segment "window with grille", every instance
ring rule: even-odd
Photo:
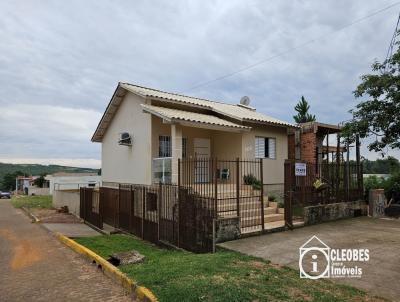
[[[159,157],[170,157],[172,156],[171,147],[171,140],[170,136],[159,136]]]
[[[276,138],[264,137],[258,137],[258,135],[255,139],[255,157],[258,158],[266,158],[275,159],[276,157]]]

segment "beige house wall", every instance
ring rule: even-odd
[[[223,159],[234,159],[238,157],[244,159],[255,159],[255,137],[258,136],[276,138],[276,159],[263,159],[263,175],[265,184],[282,184],[284,181],[284,163],[288,156],[288,140],[286,128],[270,126],[264,126],[260,127],[254,126],[252,130],[248,132],[243,132],[239,133],[226,131],[221,131],[181,126],[181,136],[187,139],[187,155],[189,158],[194,157],[194,146],[193,144],[194,138],[209,138],[211,142],[211,156]],[[171,125],[162,122],[160,118],[152,116],[152,158],[158,157],[159,147],[159,135],[167,135],[172,137]]]
[[[276,159],[263,159],[264,171],[264,184],[279,184],[284,182],[284,162],[288,157],[288,141],[286,128],[270,126],[253,126],[252,131],[239,133],[227,131],[221,131],[176,125],[173,130],[170,123],[164,123],[162,119],[153,115],[144,113],[140,105],[146,100],[131,93],[127,93],[103,138],[102,149],[102,182],[149,184],[152,182],[152,168],[153,158],[159,157],[159,135],[169,135],[174,142],[173,156],[175,154],[175,163],[182,152],[178,143],[183,138],[187,138],[187,157],[194,157],[194,147],[193,143],[195,138],[210,138],[211,146],[211,156],[223,159],[234,159],[238,157],[245,159],[255,159],[255,137],[259,136],[276,138]],[[129,132],[133,138],[131,147],[117,145],[120,132]],[[173,174],[177,173],[175,168]]]
[[[151,115],[143,113],[140,104],[146,101],[142,98],[131,93],[127,93],[119,108],[116,113],[103,138],[102,145],[102,182],[109,182],[131,183],[142,184],[151,184],[152,141],[151,140],[152,135],[151,126]],[[119,134],[122,132],[129,132],[132,137],[132,146],[123,146],[118,144]]]
[[[163,123],[162,119],[156,116],[152,116],[152,158],[159,158],[159,135],[171,136],[171,124]],[[198,128],[179,126],[181,130],[181,137],[187,139],[187,157],[194,157],[194,143],[193,145],[194,138],[212,138],[213,132],[215,132],[211,130]],[[213,152],[213,142],[211,139],[211,152]]]
[[[242,139],[242,158],[250,159],[255,157],[255,136],[276,138],[276,159],[271,159],[267,158],[263,159],[263,170],[264,184],[280,184],[284,182],[284,163],[288,156],[288,139],[287,132],[286,128],[277,127],[271,126],[266,126],[262,127],[255,127],[249,132],[243,134]]]

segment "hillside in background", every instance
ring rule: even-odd
[[[22,172],[27,176],[33,175],[34,176],[46,174],[50,174],[58,172],[81,173],[98,173],[99,169],[85,168],[54,165],[27,164],[20,164],[0,163],[0,188],[1,190],[3,180],[5,175],[14,173],[18,171]]]

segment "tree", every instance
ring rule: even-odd
[[[9,190],[11,191],[15,190],[16,186],[16,177],[24,175],[24,173],[20,171],[15,171],[17,172],[9,173],[5,174],[1,183],[1,189],[5,190]]]
[[[35,179],[33,183],[36,186],[40,188],[43,188],[43,186],[46,181],[44,175],[41,175],[41,176]]]
[[[304,96],[302,96],[300,101],[299,102],[295,107],[295,111],[299,112],[294,116],[293,117],[296,123],[300,123],[311,122],[315,121],[316,119],[315,115],[311,115],[308,111],[310,108],[310,107],[308,103],[305,99]]]
[[[357,89],[353,92],[356,98],[360,98],[365,96],[369,98],[362,101],[351,111],[353,118],[350,122],[346,123],[342,132],[342,137],[348,137],[349,141],[354,141],[356,134],[363,138],[370,136],[377,138],[367,146],[370,151],[382,152],[387,147],[395,149],[400,147],[400,50],[399,46],[396,52],[382,63],[376,62],[371,66],[374,73],[361,76],[362,83],[358,85]]]
[[[363,169],[364,173],[369,174],[392,174],[399,173],[400,171],[400,162],[395,158],[391,156],[387,156],[389,157],[382,159],[378,159],[375,161],[371,161],[367,159],[363,159]]]

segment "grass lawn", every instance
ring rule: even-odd
[[[119,268],[138,283],[148,288],[162,301],[363,301],[369,298],[365,292],[348,286],[335,284],[326,280],[320,280],[316,281],[299,278],[299,273],[292,269],[271,264],[265,260],[222,249],[218,250],[216,254],[192,254],[194,253],[159,248],[149,243],[124,235],[110,235],[76,239],[77,242],[93,250],[105,258],[114,252],[123,251],[134,249],[146,256],[145,262],[141,264],[121,266]]]
[[[11,200],[12,205],[17,208],[25,207],[28,208],[52,208],[52,196],[50,195],[47,195],[43,196],[13,196]]]

